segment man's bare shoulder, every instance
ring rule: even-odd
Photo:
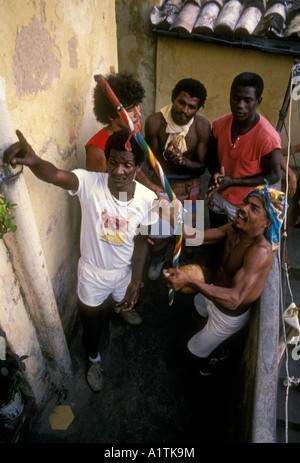
[[[262,235],[254,241],[253,242],[249,247],[246,253],[245,252],[245,257],[252,259],[256,262],[259,263],[264,266],[270,265],[273,261],[273,255],[271,243]]]
[[[160,123],[164,121],[164,119],[161,112],[157,112],[152,114],[147,117],[145,123],[147,124],[151,124],[156,123],[154,124]]]
[[[208,120],[202,116],[198,114],[197,113],[194,117],[195,123],[201,125],[201,126],[210,127],[210,123],[209,120]]]
[[[264,259],[272,261],[273,256],[271,244],[264,235],[259,235],[251,241],[250,240],[246,251],[245,252],[245,256],[250,256],[259,259]],[[239,235],[241,232],[234,229],[231,222],[219,228],[223,229],[223,233],[226,235],[226,239],[230,242],[236,242],[236,243],[240,242]]]
[[[194,121],[195,129],[196,133],[197,133],[203,137],[207,138],[210,136],[211,130],[211,125],[209,121],[203,117],[199,115],[196,115]]]
[[[162,127],[166,127],[166,123],[161,113],[159,112],[156,113],[154,113],[147,117],[145,123],[145,129],[148,130],[158,130]]]
[[[232,223],[230,222],[227,223],[219,227],[219,229],[223,231],[224,235],[225,233],[227,237],[230,236],[231,233],[234,233],[233,226],[232,228]]]

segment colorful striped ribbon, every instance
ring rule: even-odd
[[[164,189],[165,190],[174,209],[175,214],[176,234],[175,233],[176,239],[173,255],[173,267],[178,268],[180,255],[182,244],[182,209],[165,175],[161,166],[148,145],[142,136],[129,116],[127,112],[118,99],[105,78],[101,75],[95,75],[94,79],[104,92],[112,104],[119,113],[127,125],[131,136],[133,135],[141,148],[147,156],[151,165],[154,169],[160,180]],[[169,300],[168,300],[170,307],[173,303],[174,299],[174,289],[169,289]],[[128,151],[132,151],[128,139],[128,145],[125,146]]]

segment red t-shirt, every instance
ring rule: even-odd
[[[105,129],[102,129],[98,132],[86,143],[85,148],[86,148],[90,145],[94,145],[99,147],[104,151],[105,146],[106,142],[109,137],[109,135],[106,131]]]
[[[213,122],[213,135],[218,141],[218,156],[220,167],[224,166],[226,175],[232,178],[240,178],[247,177],[263,173],[261,162],[261,158],[275,149],[281,149],[281,139],[278,133],[265,117],[261,116],[258,123],[247,133],[243,135],[239,135],[232,146],[231,135],[231,129],[233,117],[231,113],[218,119]],[[245,196],[254,188],[254,186],[246,187],[238,186],[236,187],[229,187],[220,193],[221,196],[233,204],[237,206],[241,205]]]

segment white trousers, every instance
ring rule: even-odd
[[[220,344],[242,328],[248,321],[250,314],[250,308],[244,313],[238,316],[230,316],[222,312],[208,299],[199,293],[195,296],[194,301],[195,307],[197,311],[201,316],[205,317],[209,316],[207,322],[203,329],[194,335],[189,341],[187,345],[190,352],[198,357],[205,358],[209,356]]]

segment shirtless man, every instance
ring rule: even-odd
[[[204,85],[195,79],[187,78],[178,82],[172,92],[172,103],[147,118],[145,125],[145,139],[161,166],[176,196],[182,203],[186,200],[191,200],[192,205],[191,216],[191,223],[195,227],[195,211],[196,201],[200,199],[201,187],[201,181],[200,176],[205,172],[207,148],[210,133],[210,123],[197,113],[205,102],[207,93]],[[149,269],[148,275],[153,281],[159,277],[165,259],[168,240],[156,240],[152,252],[152,263]],[[185,249],[187,262],[191,262],[193,258],[193,246]]]
[[[191,286],[199,292],[195,298],[195,308],[203,316],[208,316],[208,320],[204,328],[193,336],[188,343],[188,348],[192,354],[202,359],[200,373],[206,375],[213,373],[210,355],[220,344],[245,325],[250,315],[250,306],[260,297],[273,262],[273,255],[279,245],[280,237],[280,231],[285,211],[285,195],[264,185],[253,190],[245,197],[234,221],[215,229],[209,229],[204,232],[204,244],[224,243],[223,254],[212,285],[200,281],[193,276],[189,276],[180,269],[168,269],[166,278],[169,287],[177,291],[184,286]],[[220,355],[219,360],[223,359],[224,355]]]

